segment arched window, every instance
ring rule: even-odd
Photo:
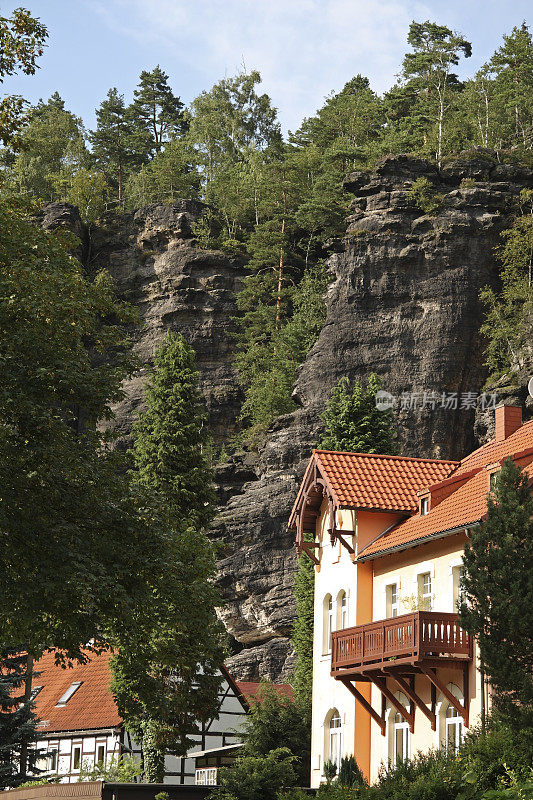
[[[323,654],[331,653],[332,639],[332,633],[334,629],[333,624],[333,601],[332,596],[329,594],[325,596],[323,603]]]
[[[446,752],[449,754],[457,754],[460,748],[463,736],[463,719],[455,708],[450,704],[447,709],[446,714]]]
[[[408,723],[398,711],[394,718],[394,760],[395,762],[407,760],[409,756],[409,730]]]
[[[337,596],[336,607],[337,615],[337,630],[341,630],[348,627],[348,606],[346,593],[342,589]]]
[[[331,761],[340,766],[342,755],[342,721],[339,711],[335,708],[330,711],[326,716],[325,723],[325,738],[324,761]]]

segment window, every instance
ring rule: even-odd
[[[408,760],[409,755],[409,731],[408,724],[400,713],[396,712],[394,719],[394,761],[396,762]]]
[[[74,747],[72,753],[72,767],[73,771],[77,771],[80,769],[81,759],[81,745]]]
[[[348,609],[346,593],[344,591],[340,591],[337,597],[337,629],[339,630],[344,629],[348,627]]]
[[[493,492],[497,489],[499,476],[499,471],[495,471],[491,473],[490,474],[489,479],[490,491]]]
[[[328,727],[328,746],[325,761],[329,760],[337,764],[339,768],[342,757],[342,723],[340,715],[336,708],[334,709],[330,717]]]
[[[217,783],[217,779],[218,769],[215,767],[211,767],[207,768],[196,768],[195,773],[195,785],[210,785],[215,786]]]
[[[82,684],[82,682],[73,682],[71,685],[64,693],[57,702],[56,707],[63,706],[67,703]]]
[[[53,749],[48,751],[47,756],[48,763],[47,767],[48,771],[56,772],[57,766],[57,750]]]
[[[96,761],[97,765],[102,766],[104,765],[105,761],[105,745],[100,743],[97,747],[96,754]]]
[[[429,497],[422,497],[420,503],[420,514],[423,515],[427,515],[429,511]]]
[[[457,754],[459,750],[463,736],[463,719],[451,704],[446,711],[446,752],[449,754]]]
[[[40,686],[34,686],[31,691],[31,695],[30,699],[31,701],[35,700],[35,699],[42,689],[44,687]]]
[[[420,609],[429,611],[432,607],[432,580],[430,572],[420,573],[418,577],[419,598],[420,602]]]
[[[399,613],[399,606],[398,583],[387,585],[386,590],[386,615],[388,618],[393,617],[397,617]]]
[[[325,597],[323,603],[323,654],[331,653],[333,625],[333,601],[331,595],[327,594]]]
[[[458,610],[460,605],[464,599],[464,592],[462,588],[461,583],[464,573],[464,568],[461,564],[452,568],[453,590],[453,610]]]

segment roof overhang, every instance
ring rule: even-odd
[[[365,556],[363,550],[358,556],[356,562],[363,562],[376,559],[393,553],[401,551],[439,539],[464,532],[470,528],[479,525],[482,520],[478,520],[466,523],[447,530],[435,532],[422,537],[375,552],[369,554]]]

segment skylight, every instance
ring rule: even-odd
[[[82,682],[73,682],[70,686],[59,699],[55,707],[63,706],[67,703],[74,694],[82,684]]]

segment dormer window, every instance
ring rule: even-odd
[[[427,497],[422,497],[420,501],[420,512],[421,516],[427,515],[429,511],[429,497],[425,496]]]
[[[82,684],[82,682],[73,682],[70,686],[59,699],[56,704],[56,707],[61,707],[65,705],[71,698],[79,688]]]
[[[490,490],[492,492],[496,491],[498,483],[499,475],[499,473],[500,472],[496,471],[491,473],[489,478]]]

